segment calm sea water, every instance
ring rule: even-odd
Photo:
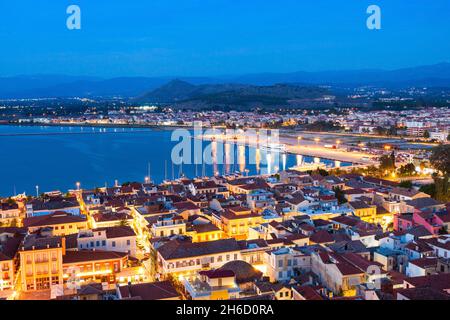
[[[182,174],[188,177],[205,175],[210,176],[216,173],[246,172],[250,175],[260,173],[271,173],[296,165],[299,160],[308,163],[315,161],[323,162],[330,166],[334,166],[334,161],[289,155],[273,153],[269,157],[265,151],[247,147],[228,145],[226,149],[222,144],[217,143],[216,149],[228,150],[226,164],[196,164],[172,165],[171,158],[172,148],[179,142],[171,140],[172,130],[125,128],[19,126],[0,126],[0,196],[5,197],[20,193],[35,194],[37,184],[40,192],[58,190],[65,191],[76,188],[76,182],[80,182],[82,188],[92,188],[102,186],[113,186],[116,180],[120,183],[131,181],[144,181],[148,175],[150,162],[150,174],[152,181],[159,183],[165,179],[177,178]],[[210,147],[210,142],[202,142],[202,148]],[[351,165],[342,162],[341,166]],[[257,153],[259,161],[254,160]]]

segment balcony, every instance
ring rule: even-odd
[[[49,259],[38,259],[40,260],[35,260],[36,265],[37,264],[48,263],[49,261]]]

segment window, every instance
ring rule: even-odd
[[[279,268],[283,267],[283,262],[284,261],[280,260],[278,262],[278,267],[281,267]]]
[[[100,246],[100,241],[96,241],[96,246]]]
[[[127,246],[130,246],[131,244],[131,242],[128,238],[127,242]]]
[[[116,242],[114,241],[112,241],[112,247],[116,247]]]
[[[102,246],[106,246],[106,240],[102,240]]]

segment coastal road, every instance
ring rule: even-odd
[[[336,149],[326,148],[319,142],[303,140],[298,141],[295,138],[286,136],[279,136],[279,143],[286,145],[286,151],[293,154],[322,158],[344,162],[351,162],[357,165],[367,166],[374,165],[378,163],[371,154],[359,152],[349,152],[343,148]],[[246,145],[256,147],[258,146],[258,137],[250,134],[245,134],[238,136],[234,140],[233,136],[217,135],[204,135],[202,139],[209,141],[215,139],[218,141],[235,142]]]

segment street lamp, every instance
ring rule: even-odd
[[[317,145],[319,141],[320,143],[320,138],[316,138],[314,140],[316,143]]]
[[[80,190],[80,182],[76,182],[76,186],[78,191]]]
[[[339,148],[339,146],[341,143],[341,141],[340,140],[336,140],[337,148]]]
[[[298,136],[297,139],[298,146],[300,146],[300,140],[302,140],[302,137],[300,136]]]
[[[150,181],[150,179],[147,175],[145,178],[145,182],[147,185]]]
[[[39,186],[37,185],[35,186],[36,190],[36,197],[39,197]]]

